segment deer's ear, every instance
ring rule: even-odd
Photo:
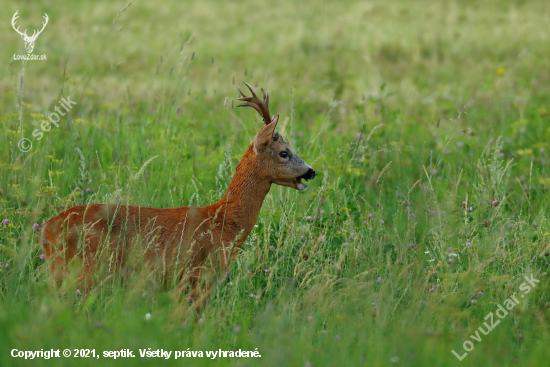
[[[268,147],[273,138],[279,118],[278,116],[272,120],[269,124],[263,126],[256,135],[254,139],[254,146],[257,153]]]

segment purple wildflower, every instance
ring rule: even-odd
[[[40,257],[40,259],[45,260],[46,259],[46,255],[45,254],[41,254]]]
[[[36,223],[34,223],[32,227],[33,230],[36,231],[40,230],[40,225]]]

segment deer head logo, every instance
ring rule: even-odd
[[[17,10],[13,17],[11,23],[14,30],[21,35],[21,36],[25,42],[25,47],[27,51],[27,53],[32,53],[34,46],[36,40],[38,36],[44,29],[47,24],[49,19],[46,13],[44,17],[45,21],[41,30],[39,31],[34,30],[33,34],[29,37],[26,33],[27,29],[23,32],[19,31],[19,27],[16,28],[16,20],[18,17],[18,12]]]

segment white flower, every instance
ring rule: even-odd
[[[152,314],[149,313],[145,314],[145,320],[148,321],[150,320],[152,316],[150,315]]]

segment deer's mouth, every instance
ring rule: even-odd
[[[314,179],[315,175],[315,171],[314,170],[310,168],[307,172],[300,176],[296,178],[296,182],[298,183],[298,190],[302,191],[307,189],[307,185],[306,185],[302,182],[302,178],[303,179],[307,181],[311,179]]]

